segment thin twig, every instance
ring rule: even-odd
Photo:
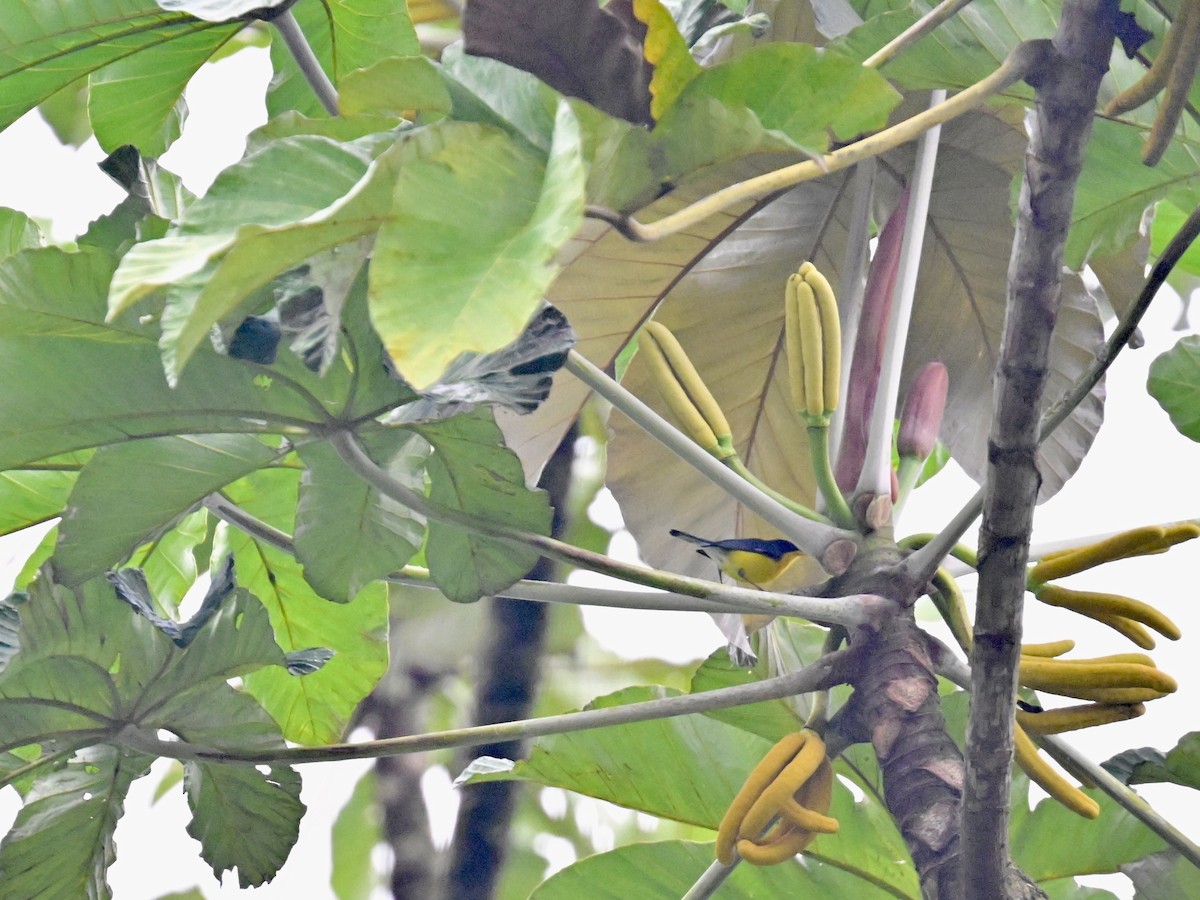
[[[273,762],[297,764],[353,759],[364,759],[538,737],[635,723],[704,712],[800,694],[826,687],[836,678],[835,670],[845,651],[839,651],[815,662],[801,671],[749,684],[624,705],[418,735],[317,747],[282,748],[271,750],[230,751],[178,741],[165,741],[135,726],[129,726],[117,736],[119,742],[136,750],[174,759],[256,763]]]
[[[1089,367],[1070,388],[1067,393],[1044,414],[1041,425],[1042,440],[1063,422],[1086,397],[1104,375],[1122,350],[1126,347],[1151,303],[1181,258],[1200,235],[1200,205],[1191,213],[1156,261],[1135,303],[1125,314],[1115,330]]]
[[[270,20],[279,32],[297,65],[324,108],[332,116],[340,115],[337,91],[317,59],[290,8]]]
[[[369,458],[351,432],[336,431],[327,436],[331,444],[350,468],[380,492],[425,517],[523,549],[532,549],[551,559],[605,574],[637,584],[706,599],[718,592],[725,598],[767,603],[778,613],[794,615],[818,622],[855,626],[878,620],[885,612],[891,601],[865,594],[860,603],[846,603],[839,599],[806,598],[730,586],[723,587],[707,581],[622,562],[598,553],[584,550],[552,538],[517,529],[436,503],[399,483]]]
[[[929,12],[907,29],[863,62],[863,67],[879,68],[901,54],[918,41],[969,4],[972,0],[943,0],[943,2]]]
[[[1079,751],[1064,742],[1059,736],[1037,735],[1033,740],[1066,757],[1112,799],[1175,848],[1194,866],[1200,867],[1200,848],[1173,825],[1159,814],[1143,799],[1128,786],[1122,783],[1104,768],[1089,759]]]
[[[853,615],[864,621],[881,616],[886,602],[873,595],[854,595],[836,598],[821,598],[754,590],[691,578],[696,585],[705,584],[705,593],[681,593],[663,590],[647,591],[630,591],[526,580],[517,581],[503,592],[506,597],[541,602],[648,610],[789,615],[810,620],[833,621]],[[291,537],[257,518],[218,493],[203,500],[203,506],[220,519],[260,541],[295,556],[295,545]],[[392,583],[431,589],[437,588],[427,569],[406,566],[384,579]],[[683,578],[672,573],[659,572],[663,579]],[[620,562],[606,558],[612,566],[620,566]],[[654,573],[653,569],[640,569],[644,573]]]
[[[727,468],[668,423],[648,406],[575,351],[570,352],[565,367],[594,391],[619,409],[635,423],[727,493],[780,530],[803,550],[819,560],[834,542],[855,539],[854,533],[808,519],[785,507]]]
[[[1047,52],[1049,41],[1026,41],[1016,46],[992,74],[960,92],[946,102],[853,144],[846,146],[815,160],[807,160],[731,185],[652,223],[646,224],[611,210],[588,206],[584,214],[608,222],[627,238],[637,241],[654,241],[684,230],[737,203],[760,198],[795,185],[839,171],[913,140],[930,128],[941,124],[977,107],[1018,81],[1035,68]]]

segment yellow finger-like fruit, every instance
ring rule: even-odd
[[[719,826],[716,847],[716,858],[725,865],[731,865],[736,856],[735,849],[739,829],[746,814],[765,788],[774,781],[806,741],[805,732],[799,731],[787,735],[775,744],[751,772],[724,815]]]
[[[1052,797],[1074,812],[1086,818],[1093,819],[1099,816],[1100,808],[1096,802],[1070,783],[1042,758],[1033,742],[1019,724],[1014,726],[1015,756],[1018,763],[1029,778],[1039,785]]]
[[[1093,703],[1034,712],[1016,710],[1016,722],[1030,734],[1056,734],[1128,720],[1144,715],[1145,707],[1142,703],[1128,704],[1114,704]]]

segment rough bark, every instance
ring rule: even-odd
[[[1041,407],[1051,336],[1060,304],[1062,261],[1076,185],[1095,110],[1098,88],[1111,54],[1118,4],[1113,0],[1065,0],[1059,28],[1040,70],[1028,79],[1036,87],[1036,116],[1027,154],[1010,265],[1005,329],[995,383],[994,421],[989,439],[989,466],[979,549],[980,575],[972,668],[972,701],[967,737],[967,758],[962,837],[963,895],[971,900],[1011,897],[1013,873],[1008,850],[1009,775],[1013,748],[1012,727],[1026,567],[1034,507],[1040,483],[1036,462]]]
[[[480,677],[471,724],[484,725],[529,717],[540,676],[547,611],[545,604],[507,598],[496,598],[490,602],[488,637],[480,656]],[[516,782],[490,782],[462,787],[462,800],[449,853],[443,896],[455,900],[485,900],[493,895],[506,858],[509,830],[520,784]],[[572,427],[547,464],[538,485],[549,493],[555,512],[551,534],[560,535],[569,484],[576,430]],[[523,752],[522,741],[481,745],[459,760],[464,764],[479,756],[519,759]],[[543,558],[527,577],[536,580],[554,580],[557,566]]]

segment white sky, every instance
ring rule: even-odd
[[[1147,365],[1180,337],[1170,329],[1179,315],[1180,301],[1172,295],[1163,297],[1145,320],[1146,347],[1123,355],[1110,374],[1106,424],[1080,472],[1059,495],[1037,511],[1035,542],[1115,531],[1135,525],[1200,517],[1200,447],[1180,436],[1144,390]],[[1151,704],[1145,718],[1089,731],[1071,740],[1099,761],[1128,747],[1147,746],[1169,749],[1181,735],[1198,728],[1197,642],[1200,638],[1200,540],[1160,557],[1122,562],[1072,580],[1075,585],[1135,596],[1162,607],[1184,630],[1182,642],[1161,641],[1154,653],[1158,665],[1181,680],[1178,695]],[[94,166],[104,155],[92,141],[78,152],[60,146],[38,116],[30,114],[0,136],[0,163],[10,176],[0,182],[0,203],[53,221],[52,237],[67,240],[120,199],[120,191]],[[135,784],[117,833],[118,859],[110,874],[116,898],[140,900],[200,885],[208,898],[241,895],[231,875],[220,891],[184,830],[188,811],[177,788],[150,810],[150,797],[166,764],[159,762],[155,774]],[[266,119],[260,99],[266,80],[265,51],[251,49],[203,69],[187,92],[191,114],[184,135],[161,163],[183,174],[189,189],[202,193],[219,170],[241,156],[246,132]],[[302,766],[307,806],[299,843],[275,882],[253,893],[262,899],[328,896],[330,823],[368,762]],[[584,618],[591,633],[619,653],[684,661],[704,656],[722,643],[715,629],[703,615],[588,610]],[[1115,633],[1058,610],[1037,607],[1027,619],[1027,641],[1073,637],[1080,643],[1076,653],[1091,656],[1131,649]],[[975,488],[959,471],[949,470],[916,493],[905,510],[900,532],[935,531]],[[1190,791],[1154,785],[1138,789],[1191,838],[1200,840],[1200,816]],[[17,808],[14,793],[0,791],[0,834],[8,829]],[[1129,895],[1109,878],[1087,882]],[[431,783],[445,805],[448,787]],[[14,552],[0,545],[0,565]]]

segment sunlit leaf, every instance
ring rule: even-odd
[[[429,135],[437,144],[418,137],[397,147],[407,158],[396,177],[392,213],[379,229],[370,276],[371,318],[399,372],[417,389],[427,386],[463,351],[490,352],[513,340],[534,312],[555,273],[550,261],[577,228],[582,216],[584,178],[578,124],[569,107],[560,105],[553,144],[545,164],[504,135],[471,125],[449,126]]]

